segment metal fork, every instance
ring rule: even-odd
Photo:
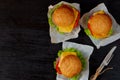
[[[113,57],[113,53],[116,48],[116,46],[114,46],[109,52],[104,59],[100,66],[97,68],[96,73],[92,76],[91,76],[90,80],[96,80],[96,79],[100,74],[104,67],[107,66]]]

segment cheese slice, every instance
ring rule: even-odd
[[[69,55],[73,55],[77,56],[76,52],[62,52],[60,57],[60,61],[58,67],[60,66],[61,62],[63,59],[65,57]]]
[[[94,13],[93,12],[93,16],[99,14],[104,14],[106,13],[102,10],[99,11]]]
[[[74,13],[75,15],[75,19],[73,23],[69,26],[58,26],[60,32],[70,33],[73,29],[74,27],[74,25],[78,16],[79,12],[75,9],[73,8]]]

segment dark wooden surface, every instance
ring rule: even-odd
[[[57,55],[57,51],[62,48],[61,47],[61,43],[57,44],[51,44],[49,34],[49,28],[47,16],[48,6],[51,4],[55,4],[59,2],[60,0],[55,1],[51,0],[43,0],[45,1],[39,0],[0,0],[0,80],[55,80],[56,74],[54,69],[53,68],[53,62],[55,59]],[[108,66],[109,67],[113,67],[113,70],[108,71],[101,75],[99,77],[97,80],[120,80],[120,39],[106,46],[99,48],[101,49],[96,49],[96,48],[91,41],[85,34],[83,30],[84,29],[79,33],[79,37],[76,39],[68,40],[70,41],[78,43],[90,45],[94,47],[95,49],[91,57],[90,58],[90,76],[94,73],[96,69],[100,64],[102,60],[110,49],[115,45],[117,45],[117,48],[115,52],[114,51],[114,56],[111,62]],[[97,5],[102,2],[104,2],[107,7],[109,11],[114,17],[119,24],[120,24],[120,1],[118,0],[70,0],[66,0],[69,2],[76,2],[81,4],[81,15],[82,15],[86,12],[87,12]]]

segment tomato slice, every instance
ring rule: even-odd
[[[56,72],[60,74],[61,74],[60,68],[58,67],[60,59],[57,59],[56,64]]]
[[[88,23],[88,28],[90,31],[93,36],[93,34],[91,28],[90,23]]]
[[[90,31],[93,36],[93,34],[91,28],[91,26],[89,22],[89,20],[88,21],[88,25],[87,23],[88,28]],[[92,17],[91,15],[89,19],[93,19],[92,18],[93,16]]]
[[[80,12],[78,12],[78,15],[74,25],[74,28],[78,26],[79,21],[80,17]]]
[[[88,27],[90,30],[90,23],[88,23]]]

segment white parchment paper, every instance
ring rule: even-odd
[[[100,4],[91,10],[87,13],[85,13],[82,17],[80,22],[81,26],[85,29],[87,28],[87,21],[88,17],[89,17],[95,12],[100,10],[104,10],[105,12],[106,13],[111,17],[112,21],[113,34],[109,37],[104,39],[94,39],[90,34],[89,36],[92,41],[98,49],[102,46],[105,46],[119,39],[120,37],[120,26],[113,17],[108,11],[107,8],[104,3],[102,3]]]
[[[50,26],[50,31],[49,32],[51,39],[51,43],[58,43],[63,42],[70,39],[77,38],[78,37],[78,33],[79,33],[81,29],[80,30],[80,25],[77,26],[79,27],[77,27],[70,33],[62,34],[57,31],[54,27]],[[56,5],[64,3],[65,4],[66,4],[70,5],[74,7],[78,10],[80,11],[80,4],[76,3],[70,3],[63,1],[62,1],[57,4]],[[55,5],[50,5],[48,8],[48,10],[52,9],[54,6]],[[49,12],[48,14],[48,19],[49,17]]]
[[[94,48],[90,46],[81,44],[79,44],[71,42],[63,42],[62,47],[63,49],[68,48],[74,48],[80,51],[83,55],[87,62],[86,70],[85,68],[80,74],[81,75],[79,80],[88,80],[89,74],[89,60],[90,56],[92,53]],[[56,80],[68,80],[68,79],[61,75],[57,74]]]

